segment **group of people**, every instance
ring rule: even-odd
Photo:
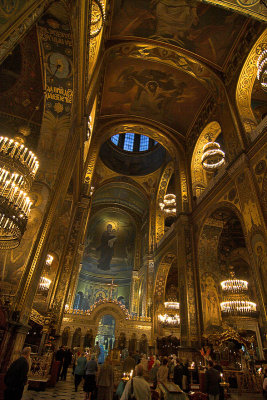
[[[189,390],[189,385],[190,375],[188,367],[188,363],[182,363],[176,356],[164,357],[140,355],[137,352],[133,354],[129,353],[123,361],[123,370],[130,378],[127,383],[123,379],[117,388],[116,395],[119,400],[128,400],[132,396],[137,400],[151,400],[151,390],[156,389],[159,383],[163,384],[172,381],[185,391]],[[55,354],[55,358],[59,363],[58,379],[66,380],[68,368],[73,362],[73,369],[75,390],[76,392],[84,377],[84,382],[83,389],[85,393],[85,400],[112,400],[114,393],[114,368],[109,355],[101,365],[99,362],[99,354],[97,343],[93,350],[97,353],[88,354],[84,352],[73,355],[70,349],[61,347]],[[20,357],[12,363],[6,373],[4,380],[6,387],[4,394],[4,400],[21,400],[27,380],[28,373],[31,367],[31,347],[24,348]],[[220,384],[221,380],[222,368],[218,363],[214,365],[213,361],[210,360],[205,374],[206,390],[210,400],[223,400],[224,396],[222,388]],[[263,383],[263,395],[267,400],[267,370],[266,368]],[[198,372],[196,368],[193,378],[194,383],[198,380]]]

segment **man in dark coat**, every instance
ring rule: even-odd
[[[72,361],[72,357],[73,355],[70,349],[67,349],[65,352],[64,356],[63,365],[61,376],[62,381],[63,380],[67,380],[66,379],[68,368]]]
[[[183,366],[178,359],[177,361],[176,359],[176,366],[174,368],[173,382],[181,388],[182,388],[182,384],[183,370]]]
[[[23,394],[24,388],[27,382],[27,374],[28,376],[30,358],[31,348],[29,347],[25,347],[22,352],[22,356],[12,363],[6,373],[4,380],[6,387],[4,394],[4,400],[20,400]]]
[[[213,361],[210,360],[208,363],[209,367],[205,374],[206,380],[206,392],[207,392],[209,396],[209,400],[219,400],[220,386],[220,375],[219,371],[214,368],[213,365]]]
[[[59,364],[57,380],[59,380],[60,375],[61,375],[63,363],[64,358],[65,354],[65,351],[63,346],[62,345],[56,353],[55,356],[55,360],[59,362],[61,364]]]

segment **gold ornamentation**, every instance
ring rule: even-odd
[[[166,167],[161,177],[160,183],[159,184],[157,194],[156,204],[158,204],[162,203],[166,194],[169,182],[174,171],[174,166],[173,162],[170,162]],[[164,216],[160,209],[156,208],[156,241],[157,243],[161,239],[164,234]]]
[[[126,44],[121,44],[113,46],[107,51],[106,56],[109,61],[119,57],[139,58],[143,60],[147,60],[155,62],[159,62],[181,70],[186,73],[189,74],[199,81],[204,87],[218,99],[224,91],[222,82],[211,69],[195,59],[188,56],[178,50],[168,49],[162,46],[143,43],[128,43]]]
[[[207,177],[207,173],[203,170],[201,160],[203,152],[203,148],[207,141],[207,134],[213,142],[218,137],[221,131],[221,127],[217,121],[213,121],[207,125],[201,133],[196,143],[192,157],[191,164],[191,171],[193,194],[197,197],[199,197],[206,187],[208,182]]]
[[[251,108],[251,97],[252,91],[257,74],[257,61],[259,56],[261,52],[264,47],[266,48],[267,38],[267,28],[265,30],[253,47],[243,66],[242,70],[239,77],[236,92],[236,98],[237,106],[245,131],[249,134],[257,126],[257,122],[255,117]]]

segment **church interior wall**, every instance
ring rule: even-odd
[[[266,94],[256,77],[258,52],[266,41],[267,32],[262,23],[232,10],[199,3],[194,8],[195,17],[185,31],[182,27],[174,36],[175,25],[171,17],[182,18],[173,5],[172,15],[166,15],[163,8],[151,6],[144,0],[132,5],[132,0],[111,3],[104,0],[103,25],[95,37],[87,26],[82,35],[77,27],[84,10],[70,0],[56,2],[52,4],[23,36],[9,56],[1,65],[0,134],[17,137],[38,155],[40,167],[29,195],[33,203],[26,230],[18,247],[0,253],[0,306],[7,307],[8,322],[14,331],[13,345],[7,350],[12,332],[4,329],[0,366],[5,364],[20,351],[26,335],[29,318],[38,315],[45,332],[59,338],[53,345],[82,343],[88,332],[95,338],[101,318],[108,313],[115,318],[116,343],[123,332],[129,345],[131,339],[156,347],[156,339],[174,333],[181,345],[198,347],[211,332],[228,329],[219,307],[224,297],[219,282],[229,277],[229,266],[233,266],[237,277],[249,281],[249,295],[257,304],[258,317],[250,326],[262,343],[266,348],[266,332],[267,230]],[[210,173],[203,169],[203,146],[209,141],[218,142],[225,155],[225,162],[220,170]],[[180,325],[173,330],[159,322],[159,315],[165,312],[164,303],[172,297],[180,304]],[[175,194],[176,208],[173,219],[167,217],[160,205],[166,194]],[[3,23],[0,33],[0,44],[8,38],[2,35],[7,24],[18,26],[14,13],[8,22],[3,16],[0,5],[0,19]],[[20,1],[14,2],[18,19],[29,18],[28,11]],[[41,277],[50,280],[50,286],[44,291],[40,284]],[[147,138],[149,145],[144,151],[139,148],[142,138]],[[232,325],[237,331],[244,329],[244,324],[239,321]],[[22,331],[15,331],[14,322],[20,324]],[[46,262],[48,254],[53,258],[50,264]],[[117,146],[111,139],[118,135]],[[129,134],[136,134],[132,144]],[[246,35],[254,29],[250,39]],[[113,12],[104,13],[114,6]],[[240,55],[237,63],[235,53]]]

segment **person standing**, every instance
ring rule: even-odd
[[[84,353],[83,353],[78,357],[74,372],[75,386],[75,392],[77,392],[78,388],[79,385],[84,375],[87,362],[87,360]]]
[[[73,354],[72,353],[70,349],[67,349],[65,352],[63,362],[63,366],[61,375],[61,379],[65,381],[66,379],[68,368],[71,363]]]
[[[65,352],[64,348],[62,345],[56,353],[55,356],[55,360],[59,362],[59,364],[57,380],[59,380],[59,378],[61,375],[63,363]]]
[[[93,355],[92,353],[90,361],[87,362],[85,372],[85,381],[83,390],[86,392],[86,399],[91,399],[91,397],[95,398],[96,388],[96,375],[98,368],[97,362],[96,362],[94,353]]]
[[[205,374],[206,382],[206,392],[207,392],[209,396],[209,400],[219,400],[220,386],[220,376],[219,371],[214,368],[213,365],[213,361],[210,360],[208,363],[208,369]]]
[[[130,373],[132,369],[133,371],[135,367],[136,362],[135,364],[135,360],[131,355],[130,353],[127,358],[124,360],[123,365],[123,372],[125,372]]]
[[[5,376],[4,381],[6,388],[4,392],[4,400],[20,400],[22,397],[25,384],[26,386],[29,367],[31,363],[30,357],[31,349],[30,347],[25,347],[23,350],[20,358],[13,362],[7,371]]]
[[[168,362],[168,359],[166,358],[164,358],[162,364],[159,368],[157,374],[157,380],[158,382],[163,383],[168,382],[168,375],[169,371],[167,366]]]
[[[143,372],[144,372],[142,364],[138,364],[135,369],[136,375],[136,376],[128,381],[123,392],[122,396],[120,400],[128,400],[130,397],[130,395],[134,395],[136,400],[150,400],[151,398],[151,393],[149,384],[146,381],[143,376]]]
[[[150,378],[153,383],[153,389],[156,389],[157,385],[157,375],[160,365],[160,361],[158,360],[156,360],[153,365],[150,371]]]
[[[182,388],[182,383],[183,371],[183,367],[179,360],[177,358],[176,362],[176,366],[174,368],[174,375],[173,380],[175,384]]]
[[[114,373],[112,365],[110,363],[110,358],[111,357],[107,356],[103,365],[101,366],[99,374],[97,379],[98,393],[97,400],[112,400],[113,398],[114,384]]]

